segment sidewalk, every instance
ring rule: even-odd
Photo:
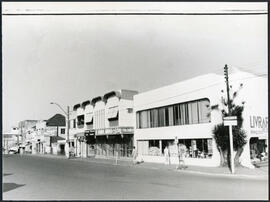
[[[179,172],[196,174],[214,176],[230,177],[237,178],[246,178],[253,179],[268,180],[268,161],[258,164],[257,168],[251,169],[244,167],[240,166],[235,168],[235,174],[231,174],[231,172],[228,167],[213,167],[191,166],[187,166],[187,168],[183,170],[176,170],[177,165],[168,165],[157,163],[150,163],[146,162],[134,165],[133,164],[132,159],[121,159],[116,162],[116,158],[94,158],[96,157],[84,158],[76,157],[69,160],[79,161],[90,162],[94,163],[107,164],[118,166],[124,166],[151,169],[170,170],[175,172]],[[35,156],[45,157],[52,158],[59,158],[66,159],[66,157],[57,155],[45,154],[44,155],[40,154],[35,154]]]

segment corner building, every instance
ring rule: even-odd
[[[220,162],[220,155],[215,142],[212,131],[216,124],[222,123],[222,119],[221,112],[222,108],[221,99],[226,97],[226,87],[223,75],[213,74],[207,74],[174,84],[139,94],[134,96],[134,107],[136,123],[134,134],[134,141],[135,145],[138,149],[138,154],[147,162],[164,162],[164,148],[168,146],[170,153],[170,161],[173,165],[178,163],[177,151],[175,146],[175,142],[181,143],[186,146],[185,163],[188,165],[213,166],[219,166]],[[231,93],[237,90],[242,86],[235,100],[236,105],[245,102],[243,116],[243,127],[247,136],[247,142],[240,157],[241,164],[247,167],[253,168],[251,154],[255,143],[264,143],[263,151],[267,154],[268,124],[268,118],[267,79],[247,72],[239,71],[229,75],[229,83],[231,86]],[[210,110],[214,106],[218,106],[219,110]]]

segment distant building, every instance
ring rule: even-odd
[[[21,136],[21,143],[24,144],[26,143],[26,139],[27,135],[29,135],[38,121],[36,120],[23,120],[25,121],[20,121],[18,125],[19,131],[21,132],[19,132]]]
[[[2,146],[3,150],[1,151],[5,154],[8,154],[8,152],[10,148],[15,146],[19,144],[20,140],[20,135],[19,131],[20,132],[18,127],[11,127],[11,129],[9,133],[3,133],[2,136]]]
[[[135,145],[138,149],[139,155],[147,162],[164,162],[164,148],[168,145],[171,155],[171,163],[178,163],[177,154],[175,150],[175,142],[184,144],[187,148],[186,155],[186,165],[218,166],[220,162],[220,157],[213,135],[212,130],[216,124],[222,123],[222,119],[221,112],[217,110],[211,110],[211,106],[218,105],[221,111],[221,96],[225,97],[226,90],[223,76],[215,74],[207,74],[174,84],[139,94],[134,96],[134,107],[136,119],[135,138]],[[251,163],[253,159],[251,152],[258,154],[259,150],[257,148],[259,144],[264,145],[260,152],[267,153],[268,125],[268,118],[267,79],[245,72],[240,72],[229,75],[229,82],[232,87],[231,91],[238,89],[241,83],[243,86],[235,100],[236,104],[240,104],[244,100],[245,106],[243,114],[244,121],[243,128],[246,131],[248,143],[244,146],[244,150],[240,158],[241,164],[248,167],[253,167]]]
[[[32,149],[32,153],[34,154],[38,153],[42,154],[46,153],[59,154],[65,154],[65,149],[66,127],[66,121],[65,116],[64,116],[60,114],[55,114],[55,115],[47,120],[39,120],[33,128],[33,130],[31,134]]]

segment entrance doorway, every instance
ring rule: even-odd
[[[252,162],[262,161],[266,159],[267,159],[267,149],[266,140],[262,139],[260,139],[257,137],[254,137],[250,138],[250,157]]]
[[[65,155],[65,145],[63,144],[60,145],[60,150],[59,154],[61,155]]]

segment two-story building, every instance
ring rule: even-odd
[[[133,141],[133,96],[138,93],[137,91],[127,90],[110,91],[102,96],[98,96],[90,100],[85,101],[80,104],[73,105],[73,120],[70,121],[74,123],[76,128],[77,129],[71,128],[70,133],[74,134],[75,140],[75,152],[77,156],[87,157],[88,156],[111,156],[130,157],[132,151]]]
[[[164,162],[164,149],[167,145],[171,154],[171,163],[178,163],[177,151],[175,151],[175,143],[183,143],[187,148],[185,161],[187,165],[215,166],[219,166],[220,160],[220,156],[214,139],[212,130],[216,124],[222,123],[222,117],[221,110],[222,108],[221,99],[226,97],[226,88],[223,75],[211,74],[207,74],[174,84],[139,94],[134,96],[134,107],[136,119],[135,138],[135,145],[138,149],[139,155],[147,162]],[[259,142],[264,142],[267,146],[268,132],[268,118],[267,79],[247,72],[240,71],[229,75],[230,91],[232,92],[236,91],[241,87],[234,102],[241,105],[244,101],[243,126],[247,136],[247,143],[244,147],[244,151],[240,157],[241,164],[248,167],[252,167],[250,154]],[[212,110],[211,106],[218,106],[219,110]],[[267,152],[265,145],[263,151]]]
[[[27,139],[31,139],[32,145],[32,153],[35,154],[37,153],[42,154],[65,154],[65,150],[66,130],[66,123],[65,116],[64,116],[60,114],[55,114],[55,115],[47,120],[39,120],[33,128],[34,130],[28,135],[32,135]]]

